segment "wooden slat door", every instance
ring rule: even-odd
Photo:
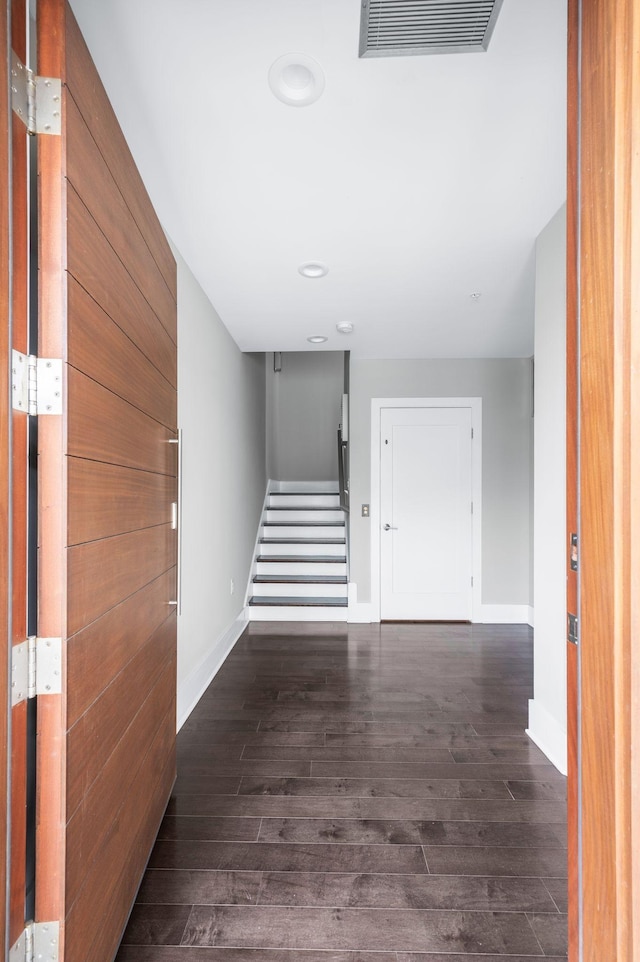
[[[38,0],[39,74],[63,78],[62,137],[42,137],[39,143],[40,211],[40,356],[63,358],[64,415],[43,417],[39,426],[40,496],[39,583],[39,636],[63,638],[63,694],[39,696],[38,808],[36,920],[62,919],[62,958],[67,962],[111,962],[161,819],[175,775],[176,569],[177,532],[171,527],[172,503],[176,501],[176,265],[66,0]]]

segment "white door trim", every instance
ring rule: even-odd
[[[472,530],[472,562],[473,578],[472,601],[472,622],[481,622],[482,530],[482,397],[455,398],[371,398],[371,496],[370,512],[371,534],[371,615],[372,621],[380,622],[380,538],[381,532],[380,509],[380,447],[381,413],[384,408],[418,408],[465,407],[471,409],[473,436],[472,461],[472,493],[474,508]]]

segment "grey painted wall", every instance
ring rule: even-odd
[[[178,416],[183,438],[182,511],[182,612],[178,620],[178,689],[242,610],[257,528],[266,488],[264,396],[265,388],[265,355],[241,353],[179,253],[174,249],[178,267]],[[229,590],[232,578],[236,586],[233,596]]]
[[[291,352],[282,354],[282,371],[276,374],[273,370],[273,353],[266,356],[266,373],[267,471],[270,479],[288,481],[337,480],[337,443],[336,434],[340,416],[340,407],[344,381],[344,352]]]
[[[371,502],[370,477],[371,398],[378,397],[482,397],[483,404],[482,604],[530,604],[530,437],[532,429],[531,406],[531,363],[529,359],[434,359],[412,360],[355,360],[352,356],[350,385],[351,461],[351,580],[357,583],[357,602],[370,601],[370,521],[360,516],[360,504]]]
[[[534,593],[535,615],[534,671],[534,699],[530,706],[530,728],[538,743],[562,770],[566,770],[566,412],[566,207],[562,207],[539,236],[536,247],[535,372],[535,429],[534,433],[535,485],[534,510]]]

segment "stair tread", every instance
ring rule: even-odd
[[[260,563],[326,563],[345,563],[345,558],[338,555],[259,555],[255,560]]]
[[[346,538],[330,538],[320,539],[296,538],[290,537],[288,538],[260,538],[260,544],[342,544],[346,544]]]
[[[323,522],[311,521],[263,521],[262,524],[265,527],[339,527],[345,527],[345,521],[327,521]]]
[[[254,583],[299,584],[347,584],[347,580],[346,576],[334,575],[295,575],[256,575],[253,579]]]
[[[348,602],[346,598],[326,597],[297,597],[285,596],[281,597],[273,596],[254,596],[248,600],[250,606],[299,606],[330,607],[348,607]]]

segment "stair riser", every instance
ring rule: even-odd
[[[258,562],[256,573],[260,575],[315,575],[346,576],[346,563],[290,562]]]
[[[346,560],[345,544],[324,544],[320,545],[312,543],[308,544],[283,543],[277,544],[267,544],[261,541],[260,546],[260,555],[265,556],[274,555],[278,556],[293,555],[315,555],[319,553],[326,555],[335,556]]]
[[[280,582],[278,583],[261,583],[252,585],[254,593],[264,597],[309,597],[342,598],[347,598],[347,585],[325,584],[312,584],[308,583],[302,584]]]
[[[268,506],[269,508],[288,507],[299,507],[303,508],[308,506],[339,509],[339,495],[322,495],[308,494],[306,495],[282,495],[278,496],[270,495]]]
[[[270,522],[280,522],[284,524],[303,521],[310,523],[331,522],[344,523],[344,513],[340,510],[323,509],[316,511],[310,511],[302,509],[288,510],[279,510],[275,508],[268,508],[266,520]]]
[[[319,540],[345,537],[345,527],[338,525],[331,525],[322,527],[281,525],[277,524],[272,526],[261,526],[261,538],[311,538]]]
[[[246,610],[250,621],[288,622],[292,621],[309,622],[347,622],[348,608],[281,607],[249,606]]]

